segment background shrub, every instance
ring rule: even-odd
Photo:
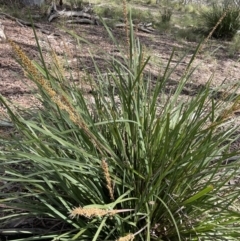
[[[225,15],[221,22],[216,28],[212,35],[215,38],[227,39],[231,40],[239,29],[240,29],[240,9],[238,6],[234,6],[231,4],[219,5],[221,4],[214,4],[211,9],[201,14],[202,27],[202,31],[207,35],[217,24],[223,15]]]
[[[161,17],[162,23],[166,23],[170,22],[172,15],[172,10],[169,8],[164,8],[164,9],[161,13]]]

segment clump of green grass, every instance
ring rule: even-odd
[[[177,29],[176,31],[176,35],[177,39],[178,37],[182,39],[184,39],[191,42],[198,42],[202,40],[204,36],[202,35],[204,34],[199,33],[195,28],[191,27],[187,28]]]
[[[178,3],[180,4],[175,4],[175,8],[177,12],[178,11],[186,14],[193,14],[198,15],[199,13],[199,11],[203,6],[199,4],[192,4],[190,3],[185,5],[183,4]]]
[[[4,214],[0,219],[0,228],[8,231],[12,235],[22,222],[32,222],[41,218],[42,228],[27,229],[31,237],[24,240],[111,240],[184,240],[239,240],[240,214],[238,207],[239,187],[236,183],[229,187],[227,182],[236,176],[240,167],[238,160],[227,165],[223,164],[237,153],[229,152],[229,145],[240,136],[235,135],[238,128],[231,116],[240,108],[239,99],[236,93],[238,86],[231,86],[218,98],[213,98],[213,94],[219,91],[210,89],[210,81],[188,101],[181,96],[186,84],[191,80],[192,64],[199,49],[196,51],[174,89],[169,89],[168,81],[177,66],[170,68],[173,53],[169,58],[168,64],[163,75],[153,80],[146,70],[149,58],[143,50],[139,40],[135,38],[131,21],[129,21],[129,43],[126,55],[108,28],[106,28],[121,55],[121,59],[113,56],[108,58],[108,76],[103,74],[94,60],[97,79],[88,78],[93,90],[92,99],[83,95],[81,89],[65,79],[62,73],[55,75],[47,68],[43,57],[41,63],[33,63],[16,43],[10,41],[11,46],[23,68],[33,82],[37,85],[42,105],[37,114],[27,110],[32,118],[26,118],[11,109],[6,99],[0,96],[1,104],[6,107],[18,134],[9,141],[1,137],[0,164],[5,173],[1,178],[3,184],[0,188],[0,204],[4,207]],[[10,228],[11,223],[15,223],[15,229]]]
[[[161,19],[162,23],[167,23],[171,21],[171,18],[173,13],[171,9],[169,8],[164,8],[162,12],[161,13]]]
[[[184,14],[186,15],[181,15],[177,17],[179,18],[174,19],[175,25],[173,28],[173,30],[175,30],[175,36],[188,41],[199,42],[203,39],[204,35],[198,29],[199,22],[199,18],[197,17],[193,14]]]
[[[99,7],[95,7],[94,10],[98,15],[104,18],[110,18],[114,20],[118,20],[122,19],[122,9],[121,5],[117,5],[113,4],[115,5],[103,6]],[[134,8],[132,10],[132,18],[134,21],[143,22],[147,22],[152,21],[153,17],[150,11],[144,11]]]
[[[155,24],[156,29],[160,32],[169,33],[173,32],[172,31],[172,27],[171,23],[167,22],[166,23],[158,22],[156,23]]]
[[[102,17],[108,18],[119,19],[121,18],[122,14],[122,10],[121,6],[114,5],[110,5],[108,6],[94,7],[94,12],[98,15]]]
[[[152,15],[151,10],[145,11],[134,8],[132,9],[131,10],[132,19],[134,20],[137,20],[141,22],[152,22],[154,18],[153,13]]]
[[[202,31],[206,34],[208,34],[216,25],[221,17],[222,16],[224,15],[224,17],[219,25],[217,26],[212,35],[212,37],[222,39],[226,39],[231,40],[235,35],[240,28],[240,9],[238,6],[234,6],[230,4],[223,5],[215,4],[214,4],[210,10],[206,11],[201,14],[202,26]]]

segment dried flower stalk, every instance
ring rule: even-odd
[[[73,209],[70,214],[70,217],[73,218],[77,216],[83,216],[87,218],[98,217],[102,217],[108,215],[114,215],[116,214],[118,210],[108,210],[96,208],[85,208],[79,207],[74,209]]]
[[[239,99],[237,100],[228,108],[223,111],[220,116],[219,115],[220,120],[225,120],[229,118],[231,118],[231,117],[234,113],[235,112],[239,110],[240,108],[240,101]]]
[[[73,218],[77,216],[83,216],[88,218],[97,217],[102,217],[107,215],[111,215],[112,216],[118,213],[133,211],[133,209],[129,209],[115,210],[110,210],[97,208],[83,207],[77,207],[79,208],[74,208],[70,213],[70,217]]]
[[[111,178],[110,176],[107,162],[104,160],[103,159],[101,164],[104,174],[107,184],[107,187],[109,191],[110,198],[113,200],[114,200],[113,190],[112,185]]]
[[[227,8],[219,19],[215,26],[214,26],[212,30],[201,44],[199,47],[198,51],[197,51],[193,60],[192,59],[192,64],[198,54],[200,52],[201,52],[204,46],[211,37],[214,32],[216,29],[221,23],[225,17],[227,13],[230,10],[228,9]],[[183,75],[187,74],[192,65],[191,63],[190,66],[189,64],[185,71],[185,74]]]
[[[36,82],[45,90],[53,101],[53,102],[57,104],[59,108],[66,111],[69,115],[71,120],[80,127],[85,130],[87,130],[88,129],[86,125],[83,121],[78,115],[75,110],[65,96],[61,95],[54,90],[53,89],[50,85],[47,80],[42,77],[38,72],[35,67],[30,60],[18,45],[11,40],[9,40],[9,42],[17,56],[21,59],[23,67],[27,73],[29,73],[31,77],[33,77]]]
[[[50,97],[53,102],[62,110],[65,110],[69,115],[69,117],[73,123],[74,123],[85,132],[92,141],[92,142],[101,154],[102,153],[102,149],[105,146],[101,144],[89,130],[88,127],[82,118],[76,111],[67,98],[67,97],[62,94],[57,93],[51,86],[46,79],[43,78],[39,73],[28,57],[18,45],[12,41],[13,40],[8,39],[9,44],[12,46],[13,50],[20,59],[25,72],[27,72],[46,92]]]
[[[225,17],[227,13],[229,10],[228,8],[227,8],[222,15],[212,30],[205,39],[200,48],[199,47],[199,51],[201,51],[203,47],[211,37],[217,28],[221,23]]]
[[[63,65],[60,60],[56,53],[52,48],[50,53],[51,55],[52,60],[53,58],[53,62],[55,65],[55,67],[60,74],[60,76],[57,76],[60,78],[64,76],[64,69]]]

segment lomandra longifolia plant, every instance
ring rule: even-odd
[[[16,43],[10,41],[14,53],[31,80],[36,83],[41,104],[39,111],[25,110],[29,115],[23,115],[12,108],[9,102],[1,95],[0,101],[5,106],[17,132],[11,139],[1,139],[0,164],[5,173],[1,178],[0,207],[4,207],[4,214],[0,218],[0,230],[6,230],[9,236],[28,228],[28,233],[19,240],[115,240],[122,241],[137,240],[141,241],[164,240],[239,240],[239,187],[236,182],[229,186],[228,182],[239,176],[239,163],[234,152],[229,151],[230,144],[238,138],[237,129],[237,120],[233,118],[234,112],[239,109],[238,86],[229,86],[220,99],[214,96],[219,90],[210,88],[211,81],[206,80],[206,85],[196,95],[186,99],[182,93],[186,83],[191,80],[192,70],[191,65],[196,56],[193,56],[173,91],[169,91],[168,81],[176,69],[172,64],[173,52],[163,74],[153,79],[146,67],[150,60],[143,51],[139,40],[135,37],[130,17],[128,56],[124,53],[108,28],[106,29],[121,54],[121,58],[112,56],[107,59],[108,75],[98,67],[98,63],[93,59],[95,67],[95,79],[89,78],[89,83],[92,87],[91,97],[84,95],[82,90],[66,78],[63,85],[46,65],[43,57],[40,63],[32,62]],[[229,162],[233,156],[235,161]]]

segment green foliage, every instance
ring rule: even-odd
[[[184,5],[185,4],[176,3],[175,6],[176,11],[182,12],[185,13],[189,13],[197,15],[199,14],[200,9],[201,9],[205,6],[202,4],[203,5],[199,4],[195,4],[191,3]]]
[[[198,4],[188,4],[184,6],[184,10],[186,13],[190,13],[195,15],[195,16],[199,14],[199,11],[202,9],[200,8],[204,7],[204,3],[203,6],[202,5]]]
[[[23,5],[20,1],[13,0],[11,1],[3,1],[1,2],[0,0],[0,11],[10,14],[12,14],[10,15],[17,18],[22,17],[21,15],[21,11],[18,10],[22,9]],[[24,17],[26,17],[25,15]]]
[[[230,56],[234,56],[236,54],[240,53],[240,34],[236,34],[232,40],[230,44],[229,49],[228,51]]]
[[[109,6],[105,6],[95,7],[94,8],[95,13],[104,18],[111,18],[111,21],[116,21],[117,19],[118,23],[121,18],[122,20],[123,11],[122,7],[122,3],[121,1],[118,5],[116,4],[109,4]],[[143,11],[133,7],[132,10],[132,19],[135,21],[143,21],[151,22],[154,17],[153,16],[150,10],[146,11]]]
[[[147,22],[151,22],[154,18],[153,13],[152,15],[150,8],[149,10],[145,10],[143,11],[136,8],[132,8],[131,11],[131,13],[133,21],[137,20],[138,21]]]
[[[103,75],[95,62],[97,80],[88,79],[93,87],[91,97],[83,95],[81,89],[68,81],[58,72],[58,78],[47,69],[43,59],[41,64],[35,64],[39,74],[49,83],[45,86],[39,82],[39,77],[30,72],[29,76],[38,86],[42,108],[34,112],[27,110],[32,118],[27,118],[11,109],[5,99],[1,97],[1,103],[6,107],[18,133],[9,140],[1,139],[0,160],[1,169],[6,170],[0,181],[4,183],[0,188],[0,206],[5,205],[4,214],[0,218],[0,228],[8,230],[11,235],[15,232],[9,225],[40,220],[44,224],[40,228],[30,229],[29,234],[35,236],[23,240],[116,240],[130,233],[135,235],[135,240],[220,240],[239,240],[240,212],[236,207],[239,195],[239,188],[237,184],[230,187],[226,185],[239,169],[239,161],[226,165],[221,164],[236,153],[228,153],[229,144],[238,137],[232,137],[237,127],[228,118],[238,100],[234,94],[237,89],[231,88],[232,93],[226,92],[229,98],[225,99],[210,98],[213,94],[208,84],[188,101],[182,95],[185,86],[191,77],[191,64],[195,57],[194,55],[174,90],[170,91],[168,81],[175,68],[170,68],[171,56],[163,76],[158,76],[155,82],[145,69],[149,59],[144,56],[139,40],[134,38],[132,25],[130,31],[130,44],[127,57],[120,47],[121,59],[112,56],[109,62],[108,75]],[[112,216],[86,218],[81,216],[70,218],[69,214],[77,206],[122,211]],[[107,162],[115,200],[110,198],[104,171],[101,165],[103,160]],[[118,48],[118,43],[108,31]],[[23,66],[26,70],[31,68]]]
[[[161,19],[163,23],[167,23],[170,22],[172,15],[172,10],[169,8],[164,8],[164,9],[161,13]]]
[[[180,29],[177,30],[176,36],[191,42],[198,42],[203,39],[204,36],[200,33],[195,28],[191,27],[188,28]]]
[[[240,8],[236,6],[233,6],[229,4],[224,5],[214,4],[210,10],[208,11],[202,12],[201,16],[202,24],[202,31],[207,35],[215,27],[219,20],[224,14],[226,11],[226,15],[221,22],[214,31],[212,36],[215,38],[226,39],[232,39],[236,33],[240,28]]]
[[[122,16],[122,10],[121,6],[109,5],[110,6],[102,7],[94,7],[94,12],[98,15],[102,17],[117,19],[121,17],[119,16]]]

